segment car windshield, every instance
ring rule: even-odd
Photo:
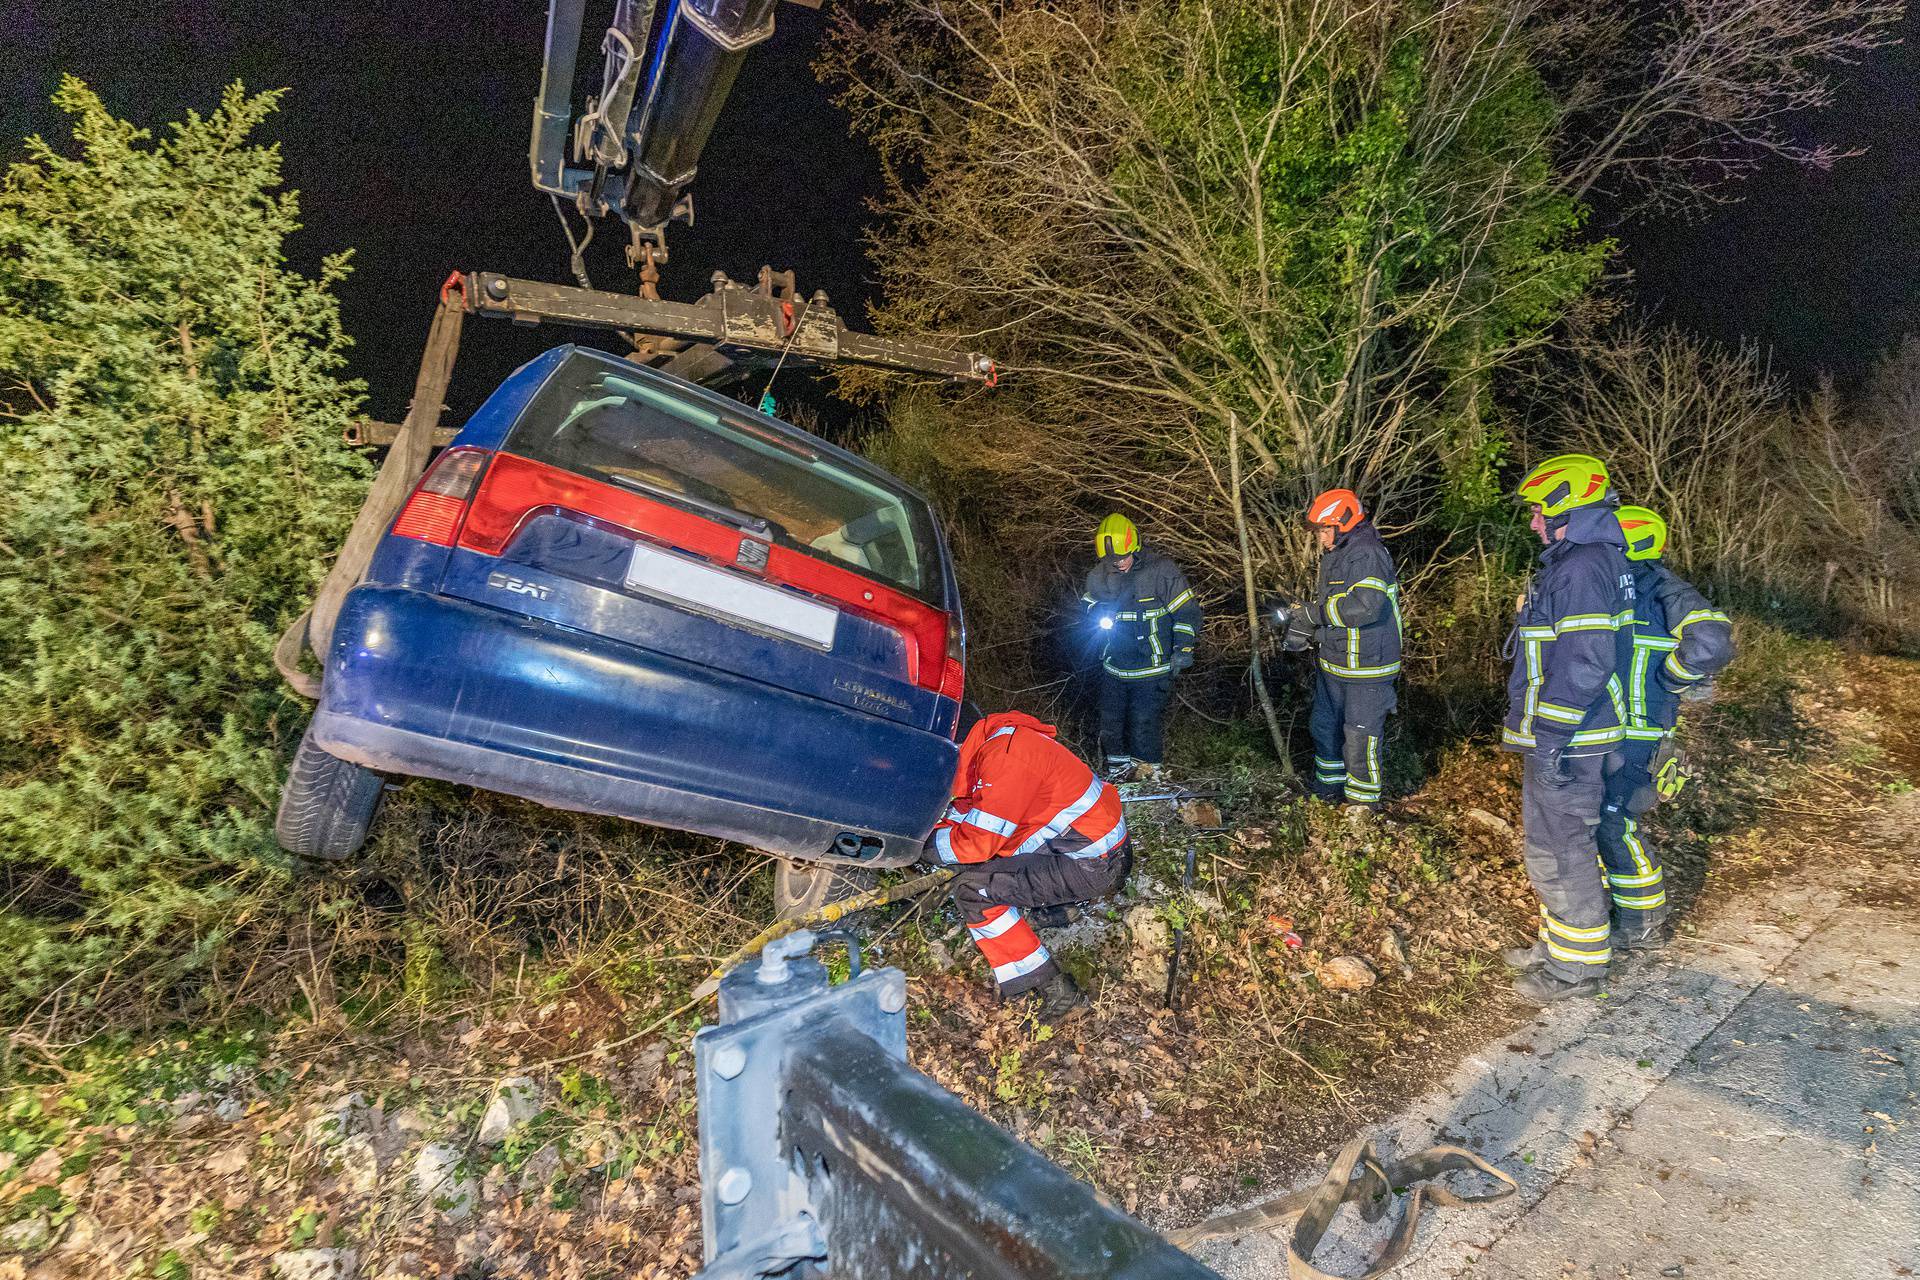
[[[575,356],[552,375],[514,427],[507,448],[523,456],[681,504],[703,515],[769,534],[782,544],[849,567],[935,603],[941,603],[929,513],[918,498],[832,460],[806,442],[752,418],[747,412],[725,413],[645,377],[586,356]]]

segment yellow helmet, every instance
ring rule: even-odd
[[[1626,538],[1626,557],[1631,560],[1653,560],[1661,557],[1668,539],[1668,525],[1658,514],[1647,508],[1639,506],[1622,506],[1616,513]]]
[[[1552,518],[1571,510],[1601,501],[1608,493],[1609,477],[1605,464],[1597,458],[1580,454],[1564,454],[1549,459],[1535,467],[1519,485],[1518,495],[1524,502],[1540,508],[1543,515]]]
[[[1112,556],[1126,556],[1139,550],[1140,540],[1136,526],[1129,519],[1115,512],[1107,516],[1099,525],[1095,538],[1096,557],[1103,559]]]

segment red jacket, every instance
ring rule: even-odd
[[[973,727],[962,744],[953,785],[955,799],[927,843],[930,854],[942,864],[970,864],[1047,849],[1073,858],[1094,858],[1110,853],[1126,839],[1127,831],[1119,794],[1057,740],[1055,728],[1021,712],[1007,712],[988,717]]]

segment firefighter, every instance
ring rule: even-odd
[[[1195,595],[1177,565],[1144,545],[1133,522],[1116,513],[1102,520],[1095,537],[1097,563],[1088,576],[1082,598],[1102,653],[1100,728],[1107,778],[1117,782],[1131,777],[1158,778],[1163,758],[1163,722],[1174,676],[1192,666],[1201,613]]]
[[[1308,612],[1318,644],[1318,667],[1310,728],[1315,757],[1314,793],[1324,800],[1372,811],[1381,799],[1381,740],[1385,719],[1396,707],[1396,677],[1400,667],[1401,631],[1397,578],[1392,559],[1354,493],[1336,488],[1319,495],[1308,505],[1307,522],[1316,530],[1321,550],[1316,597]]]
[[[1639,822],[1660,800],[1658,773],[1677,774],[1671,744],[1682,698],[1705,698],[1712,680],[1735,656],[1731,621],[1692,586],[1660,562],[1669,535],[1665,520],[1648,508],[1631,506],[1617,510],[1634,579],[1635,613],[1632,659],[1626,682],[1629,718],[1623,741],[1606,758],[1604,803],[1598,833],[1599,849],[1612,899],[1612,946],[1616,951],[1655,950],[1665,944],[1667,906],[1661,858],[1647,843]]]
[[[1014,711],[988,716],[972,727],[962,744],[953,785],[954,800],[928,840],[925,861],[959,869],[950,891],[974,941],[991,967],[1002,999],[1038,990],[1042,1020],[1060,1018],[1085,1002],[1072,977],[1058,967],[1033,927],[1033,916],[1047,923],[1065,918],[1060,908],[1111,896],[1124,885],[1133,859],[1119,793],[1056,739],[1056,729],[1025,713]]]
[[[1531,527],[1543,543],[1538,570],[1524,595],[1507,648],[1513,663],[1502,745],[1524,754],[1522,801],[1526,868],[1541,905],[1540,937],[1534,946],[1505,957],[1520,972],[1514,991],[1535,1004],[1599,993],[1610,957],[1610,900],[1601,874],[1596,836],[1603,804],[1605,756],[1623,740],[1628,718],[1623,673],[1629,669],[1633,644],[1633,580],[1605,464],[1588,455],[1568,454],[1544,461],[1523,479],[1518,494],[1532,509]]]

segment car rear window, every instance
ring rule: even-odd
[[[514,427],[506,447],[516,454],[682,505],[700,514],[754,528],[759,521],[777,542],[906,590],[936,605],[942,604],[942,582],[929,515],[921,500],[881,479],[839,464],[805,442],[741,413],[729,414],[645,376],[589,356],[575,355],[551,376]]]

